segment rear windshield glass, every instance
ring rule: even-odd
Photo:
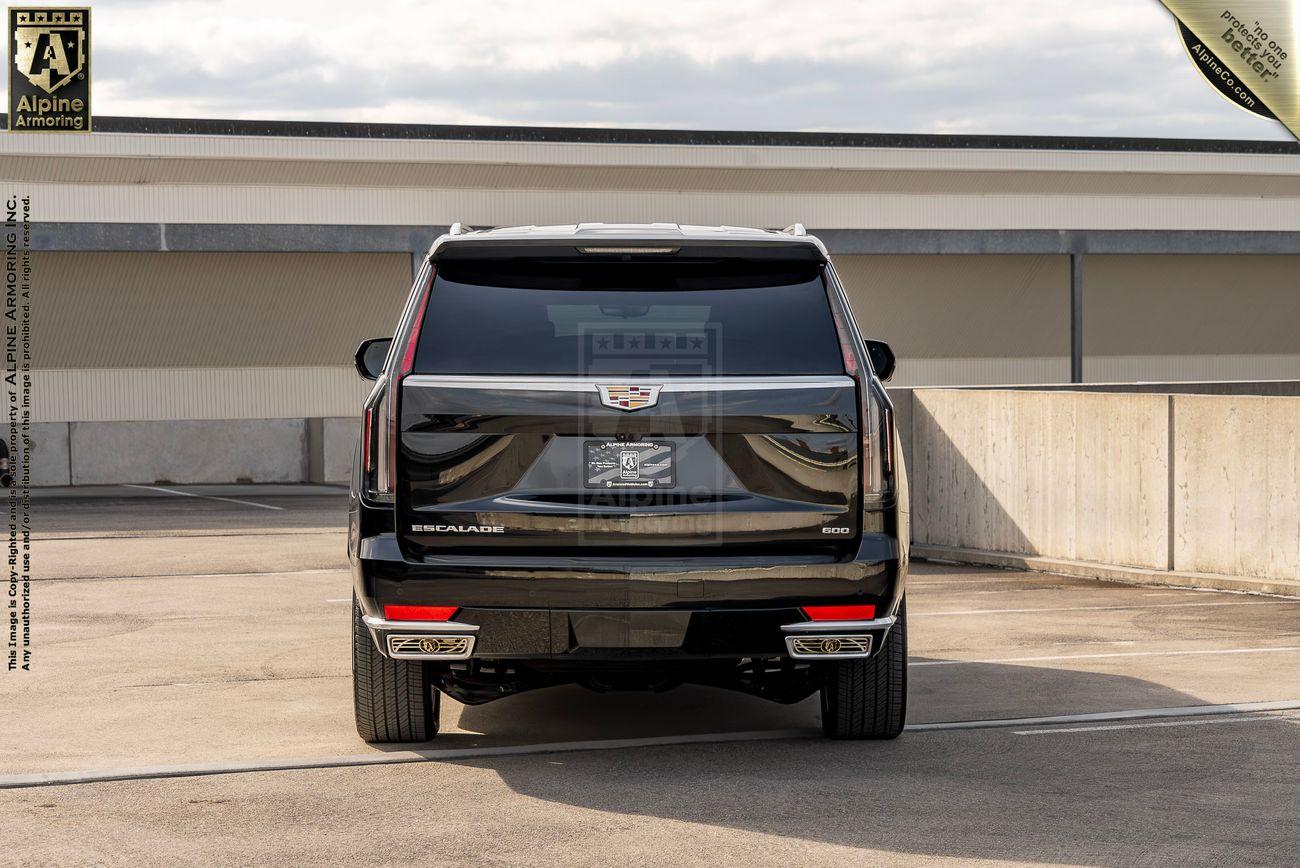
[[[802,264],[725,262],[683,263],[592,263],[545,261],[482,264],[444,263],[436,276],[415,358],[415,372],[443,374],[602,376],[767,376],[835,374],[844,370],[829,304],[819,267]]]

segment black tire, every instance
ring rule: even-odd
[[[368,743],[421,742],[431,740],[437,733],[439,724],[440,694],[431,686],[426,663],[419,661],[392,660],[380,653],[362,619],[362,613],[354,599],[352,632],[353,636],[352,661],[355,719],[358,733]]]
[[[907,650],[905,604],[899,608],[898,619],[889,632],[883,647],[876,655],[864,660],[849,660],[827,663],[821,698],[823,730],[828,737],[843,739],[893,739],[902,733],[905,723],[907,684]]]

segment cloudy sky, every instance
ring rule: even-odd
[[[104,0],[93,5],[95,113],[107,115],[775,130],[1157,136],[1288,139],[1282,126],[1237,109],[1200,79],[1177,38],[1173,20],[1157,0],[919,0],[836,2],[829,0],[573,0],[355,0],[347,3],[301,0]]]

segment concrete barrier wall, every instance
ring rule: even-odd
[[[352,466],[360,434],[360,419],[355,417],[323,419],[322,460],[322,477],[316,481],[329,482],[348,482],[352,471]]]
[[[921,543],[1091,560],[1159,569],[1168,561],[1167,457],[1169,401],[1163,396],[943,390],[917,390],[913,410],[913,539]]]
[[[270,420],[115,422],[77,422],[70,425],[71,484],[146,483],[300,482],[305,480],[306,435],[303,419]]]
[[[346,483],[349,478],[360,422],[352,417],[319,419],[187,420],[183,421],[39,423],[31,427],[30,482],[35,486],[137,483],[282,483],[311,482]]]
[[[911,395],[913,542],[919,546],[1013,554],[1169,572],[1300,580],[1300,397],[1278,397],[969,389],[917,389]]]
[[[1279,579],[1300,579],[1300,398],[1226,398],[1214,396],[1175,396],[1173,407],[1173,563],[1176,570],[1254,576]]]

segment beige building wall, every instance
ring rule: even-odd
[[[1137,256],[1085,256],[1085,379],[1106,382],[1141,381],[1300,379],[1300,256],[1135,255]]]
[[[1084,376],[1090,382],[1300,379],[1300,256],[1088,255],[1084,257]],[[1059,383],[1069,380],[1069,261],[1068,256],[945,255],[836,256],[835,263],[865,333],[890,342],[900,359],[893,386]]]
[[[890,342],[900,360],[892,386],[1065,382],[1069,380],[1069,258],[1062,255],[885,255],[834,257],[836,270],[848,294],[863,334]]]
[[[246,419],[352,415],[367,389],[350,365],[355,346],[365,338],[391,334],[410,283],[411,257],[402,254],[232,253],[104,253],[40,252],[33,255],[34,398],[37,422],[199,419]]]
[[[993,147],[847,147],[490,141],[123,133],[82,136],[34,136],[0,132],[0,175],[33,195],[33,220],[150,223],[448,225],[453,222],[494,225],[587,221],[632,222],[651,220],[776,227],[799,221],[810,227],[917,229],[1036,229],[1300,230],[1300,155]]]
[[[365,338],[390,334],[410,283],[410,258],[402,254],[212,253],[41,253],[34,254],[37,298],[34,308],[37,422],[257,419],[352,416],[367,389],[349,364],[354,347]],[[1300,256],[1088,256],[1085,260],[1085,375],[1091,381],[1262,379],[1300,378]],[[1068,378],[1069,257],[1057,255],[836,256],[835,263],[865,334],[891,342],[901,360],[893,386],[1066,382]]]

